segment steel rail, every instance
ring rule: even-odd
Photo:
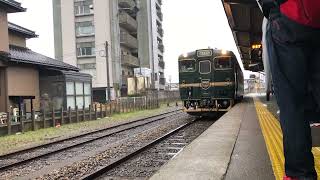
[[[186,123],[173,130],[169,132],[157,139],[153,141],[133,152],[128,154],[117,160],[101,168],[100,168],[94,172],[85,176],[80,179],[85,180],[90,180],[95,179],[100,177],[107,172],[130,159],[140,153],[146,150],[163,140],[188,126],[195,122],[198,119],[194,119],[193,121]]]
[[[19,151],[8,154],[0,157],[1,158],[5,156],[6,157],[14,156],[38,149],[44,148],[50,146],[79,138],[85,137],[86,136],[91,135],[105,131],[111,130],[123,126],[132,124],[150,119],[155,118],[157,118],[146,123],[141,124],[133,126],[120,130],[114,131],[116,132],[111,132],[101,136],[97,137],[78,143],[49,152],[36,156],[24,159],[23,160],[12,163],[2,166],[0,166],[0,171],[4,171],[12,167],[24,164],[31,161],[35,160],[54,154],[74,148],[101,139],[120,133],[128,130],[143,126],[154,122],[159,121],[174,115],[178,113],[175,113],[180,111],[180,109],[177,110],[168,112],[157,115],[144,118],[134,121],[117,125],[115,126],[99,130],[83,134],[69,138],[42,145]],[[4,158],[1,160],[6,160],[10,158]]]

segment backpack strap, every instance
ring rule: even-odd
[[[286,2],[288,0],[258,0],[258,1],[262,8],[263,13],[266,18],[269,18],[269,14],[271,9],[274,8],[278,7],[282,4]]]

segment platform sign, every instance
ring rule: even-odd
[[[209,49],[205,50],[198,50],[197,53],[197,57],[211,57],[213,55],[213,51]]]

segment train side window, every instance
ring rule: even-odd
[[[200,61],[199,64],[199,73],[202,74],[207,74],[211,72],[211,62],[208,60],[203,60],[205,61]]]
[[[218,69],[228,69],[232,68],[232,64],[231,57],[219,57],[215,58],[215,68]]]
[[[195,70],[195,61],[193,60],[183,60],[185,61],[180,61],[179,64],[179,71],[182,72],[194,72]]]

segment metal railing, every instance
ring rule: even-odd
[[[127,32],[123,31],[122,31],[120,35],[120,43],[124,46],[131,48],[138,48],[138,40]]]
[[[136,20],[129,15],[125,12],[121,12],[119,15],[119,22],[120,26],[122,26],[127,29],[130,30],[134,31],[137,30],[138,25]]]
[[[125,65],[127,65],[133,67],[139,67],[139,61],[137,57],[133,56],[128,54],[129,55],[122,55],[121,58],[121,63]]]
[[[137,4],[132,0],[119,0],[118,4],[119,4],[120,7],[125,8],[131,8],[135,6]]]

